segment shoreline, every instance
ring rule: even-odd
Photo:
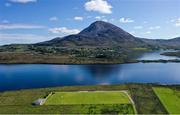
[[[59,62],[55,63],[37,62],[0,62],[0,65],[20,65],[27,64],[25,65],[32,64],[36,64],[49,65],[47,64],[56,65],[111,65],[126,64],[141,63],[180,63],[180,60],[177,59],[173,60],[165,60],[159,59],[161,60],[134,60],[127,62],[118,62],[120,63],[115,62],[103,63],[104,62],[94,63],[84,63],[86,62],[82,63],[57,63]]]
[[[180,84],[171,84],[155,83],[122,83],[120,84],[114,84],[102,85],[98,84],[94,85],[79,85],[63,86],[50,86],[46,87],[28,88],[16,89],[0,90],[0,93],[6,92],[10,92],[23,91],[38,90],[44,90],[53,89],[60,88],[64,89],[64,88],[66,89],[67,87],[67,89],[75,87],[76,88],[81,88],[96,87],[109,87],[113,86],[128,85],[143,85],[158,86],[163,86],[161,87],[165,86],[166,88],[166,86],[170,87],[173,86],[171,87],[176,86],[180,86]],[[93,90],[88,90],[91,91]]]

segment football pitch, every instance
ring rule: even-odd
[[[64,105],[85,104],[131,104],[131,102],[130,98],[126,92],[124,91],[93,91],[89,92],[56,92],[52,95],[46,100],[45,105]]]

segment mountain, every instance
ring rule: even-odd
[[[180,42],[180,37],[177,37],[175,38],[167,40],[170,42]]]
[[[71,35],[61,38],[58,37],[52,40],[40,43],[37,44],[40,45],[51,45],[68,47],[73,46],[112,46],[116,45],[117,46],[130,47],[141,46],[144,44],[145,44],[142,40],[137,38],[120,28],[112,24],[105,22],[101,21],[97,21],[93,23],[88,27],[83,30],[79,33],[75,35]]]
[[[176,37],[178,38],[169,39],[165,40],[166,39],[142,39],[145,43],[149,44],[155,47],[159,47],[170,48],[180,49],[180,37]]]
[[[35,45],[55,46],[68,47],[74,47],[79,46],[84,47],[89,46],[102,47],[106,46],[107,47],[115,46],[128,47],[142,47],[161,48],[180,48],[180,37],[179,37],[172,39],[164,40],[166,39],[153,39],[139,38],[134,36],[120,28],[114,25],[107,22],[99,21],[97,21],[91,24],[91,25],[80,32],[80,33],[73,35],[66,36],[61,38],[59,37],[53,39],[49,41],[42,42]]]

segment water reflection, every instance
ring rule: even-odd
[[[92,85],[99,84],[103,85],[108,84],[116,84],[133,82],[138,83],[151,83],[174,84],[180,84],[180,64],[178,63],[165,63],[167,64],[161,63],[135,63],[134,64],[130,64],[108,65],[41,65],[37,64],[31,65],[12,65],[11,67],[7,67],[10,65],[0,65],[0,90],[11,90],[29,88],[51,87],[52,86],[63,86],[84,85]]]
[[[91,76],[97,79],[105,79],[107,76],[109,79],[109,76],[114,76],[112,75],[116,74],[121,71],[121,66],[113,65],[85,65],[81,67],[83,68],[81,69],[83,69],[89,73],[90,75],[91,73]]]

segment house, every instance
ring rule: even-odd
[[[41,98],[37,100],[32,103],[34,105],[43,105],[45,103],[46,99],[41,99]]]

